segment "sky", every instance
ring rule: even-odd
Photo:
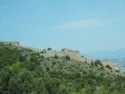
[[[20,42],[21,45],[42,49],[46,49],[50,47],[56,50],[59,50],[63,48],[66,48],[74,50],[78,50],[82,53],[85,53],[97,51],[106,51],[115,50],[123,48],[125,48],[125,0],[0,0],[0,41],[16,41]]]

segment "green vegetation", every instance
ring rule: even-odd
[[[79,62],[74,60],[71,60],[69,56],[63,57],[57,57],[57,55],[55,55],[55,57],[44,58],[46,57],[40,57],[40,53],[31,51],[27,49],[21,48],[20,49],[16,48],[7,47],[3,45],[0,45],[0,70],[1,68],[0,75],[0,94],[125,94],[125,76],[120,75],[122,73],[118,72],[116,72],[120,74],[116,75],[107,65],[107,68],[101,67],[103,66],[99,60],[95,61],[97,62],[92,62],[92,64],[88,64],[83,62]]]

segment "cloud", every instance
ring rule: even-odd
[[[83,20],[72,22],[68,22],[58,26],[56,27],[63,29],[76,29],[88,27],[97,26],[95,27],[102,26],[103,26],[111,23],[115,21],[111,20],[107,20],[93,19],[89,19],[87,20]]]

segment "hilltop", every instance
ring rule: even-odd
[[[7,47],[11,49],[15,49],[15,48],[19,50],[22,50],[23,55],[29,55],[31,53],[39,53],[39,57],[46,57],[44,58],[51,57],[56,57],[54,56],[61,57],[66,57],[66,56],[70,58],[71,60],[75,60],[81,62],[85,62],[89,64],[93,63],[91,62],[96,62],[96,60],[94,60],[87,58],[83,56],[81,56],[80,52],[76,50],[72,50],[65,48],[64,48],[60,51],[52,50],[52,48],[50,48],[42,50],[29,47],[25,47],[20,45],[19,42],[0,42],[0,45],[4,44],[2,45],[5,47]],[[100,63],[101,62],[103,66],[109,66],[113,69],[117,71],[119,70],[119,67],[115,66],[113,66],[111,61],[107,60],[103,60],[101,61],[100,59]]]
[[[0,69],[1,67],[0,76],[0,94],[119,94],[124,94],[125,92],[125,77],[124,73],[120,72],[117,66],[113,66],[111,62],[109,61],[93,60],[80,55],[80,52],[76,50],[76,51],[64,48],[60,51],[56,51],[51,49],[51,48],[41,50],[22,46],[17,42],[0,42]]]

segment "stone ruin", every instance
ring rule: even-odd
[[[80,52],[76,50],[77,51],[70,50],[65,48],[60,51],[48,50],[47,50],[42,53],[41,56],[48,57],[55,57],[55,55],[58,57],[62,57],[69,56],[70,58],[70,59],[74,60],[85,61],[85,58],[81,57]]]
[[[42,53],[40,53],[40,56],[47,57],[56,57],[54,56],[60,57],[64,57],[69,56],[71,60],[76,60],[80,62],[84,62],[89,63],[91,64],[94,60],[86,58],[87,57],[82,57],[79,51],[75,50],[70,50],[65,48],[60,51],[49,50],[39,50],[31,48],[20,46],[19,42],[0,42],[1,46],[3,44],[7,46],[13,46],[14,48],[17,47],[21,47],[29,49],[35,52],[41,52],[42,51]],[[116,70],[119,70],[119,67],[117,66],[113,66],[111,61],[107,60],[102,61],[100,62],[104,65],[102,66],[107,66],[108,65],[112,68]]]
[[[19,42],[0,42],[0,46],[2,47],[6,47],[14,49],[15,48],[16,48],[20,46]]]
[[[65,48],[60,51],[48,50],[42,51],[44,52],[40,54],[40,56],[47,57],[55,57],[55,55],[58,57],[62,57],[69,56],[71,60],[76,60],[80,62],[85,62],[89,64],[91,64],[94,60],[86,58],[87,57],[82,57],[79,51],[75,50],[70,50]],[[119,70],[119,67],[115,66],[113,66],[111,61],[107,60],[104,60],[100,62],[104,65],[102,66],[106,66],[109,65],[112,69],[117,70]]]

